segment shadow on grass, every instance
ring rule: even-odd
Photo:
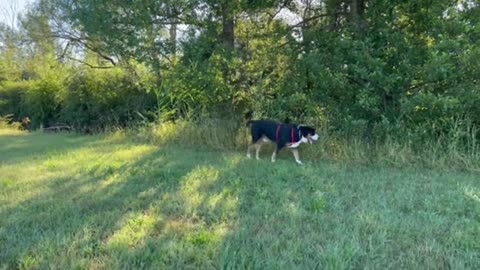
[[[0,213],[0,260],[5,268],[43,268],[53,266],[59,268],[215,268],[232,263],[229,251],[234,252],[239,249],[240,241],[250,241],[249,236],[242,240],[235,236],[252,224],[252,230],[258,230],[266,211],[273,213],[275,218],[281,215],[287,220],[295,209],[286,207],[283,198],[294,197],[281,172],[276,172],[274,166],[258,171],[254,167],[271,166],[270,162],[245,160],[243,156],[218,152],[199,151],[168,147],[162,147],[115,166],[105,162],[89,168],[79,168],[44,182],[44,191],[16,204],[7,205]],[[112,146],[106,145],[100,138],[96,140],[66,136],[43,137],[43,134],[29,134],[8,147],[2,146],[4,150],[17,153],[1,160],[9,163],[51,155],[97,145],[96,151],[107,156],[117,151]],[[60,148],[49,150],[49,140],[63,140]],[[280,186],[274,178],[268,176],[273,173],[279,175]],[[274,193],[274,200],[267,199]],[[238,266],[242,262],[233,262]]]
[[[47,157],[53,156],[60,153],[64,153],[87,146],[91,146],[104,145],[110,143],[118,143],[120,138],[112,139],[106,136],[96,135],[98,136],[83,136],[75,134],[64,134],[60,133],[56,134],[48,134],[37,132],[23,132],[16,135],[0,135],[0,164],[15,164],[13,163],[41,160]]]
[[[142,216],[149,215],[153,217],[155,225],[148,234],[156,235],[167,238],[177,236],[176,227],[195,225],[202,218],[192,216],[193,212],[184,212],[187,207],[184,200],[188,199],[189,194],[182,191],[186,186],[182,184],[190,172],[215,164],[222,164],[223,156],[183,150],[163,148],[151,151],[132,162],[125,162],[120,166],[100,165],[89,169],[81,168],[66,175],[45,181],[46,191],[27,199],[19,204],[6,207],[0,212],[0,262],[0,267],[13,268],[47,267],[52,264],[59,268],[88,267],[99,268],[110,265],[139,266],[149,262],[131,255],[132,242],[140,241],[137,236],[124,232],[124,226],[135,226],[135,220],[140,219],[140,227],[142,231]],[[17,150],[35,148],[32,154],[40,156],[48,155],[43,147],[36,147],[27,142],[32,137],[27,137],[15,146]],[[78,143],[76,138],[64,138],[60,135],[57,139],[63,139],[69,142],[61,151],[70,151],[86,145],[92,145],[91,140],[85,140]],[[18,159],[24,160],[27,155],[18,154],[2,160],[12,162]],[[116,151],[107,147],[99,147],[97,151]],[[172,229],[171,233],[165,233],[162,228],[166,227]],[[203,180],[201,174],[193,177]],[[129,247],[124,250],[124,243]],[[164,244],[158,248],[166,248]]]
[[[369,169],[340,169],[334,166],[315,167],[294,165],[289,154],[273,165],[268,161],[247,160],[241,155],[220,152],[198,151],[180,147],[164,146],[143,152],[136,157],[124,160],[119,164],[109,161],[119,149],[118,145],[105,145],[99,140],[86,144],[95,145],[106,161],[87,168],[79,168],[65,175],[46,181],[46,190],[0,212],[0,268],[24,268],[155,269],[272,269],[358,268],[369,266],[392,267],[388,258],[381,258],[376,255],[391,255],[408,246],[413,252],[424,249],[414,247],[418,238],[431,233],[415,231],[430,222],[416,224],[402,223],[402,219],[421,220],[428,211],[448,217],[448,208],[427,207],[424,198],[404,199],[405,195],[415,196],[409,189],[413,184],[418,186],[412,190],[424,189],[423,194],[442,188],[440,184],[415,180],[401,181],[404,175],[400,172],[385,176],[380,173],[372,175]],[[397,266],[434,266],[441,268],[443,262],[421,262],[430,255],[425,251],[425,256],[413,257],[408,253],[402,253],[408,260],[397,262]],[[436,248],[439,254],[430,254],[432,258],[445,258],[440,252],[449,251],[449,242]],[[437,195],[429,195],[432,206],[456,192],[440,200]],[[380,215],[381,208],[374,205],[383,203],[387,211]],[[449,227],[448,223],[439,218],[440,226]],[[471,220],[475,213],[465,213],[466,217]],[[451,209],[461,209],[464,204],[460,203]],[[409,191],[399,194],[399,188]],[[389,192],[391,196],[384,196],[381,192]],[[378,245],[386,250],[375,250]],[[398,224],[407,225],[405,230]],[[469,210],[476,206],[467,205]]]

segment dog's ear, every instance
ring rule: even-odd
[[[299,125],[298,128],[301,132],[302,134],[306,136],[307,135],[310,133],[314,134],[315,133],[315,129],[309,126],[303,125]]]

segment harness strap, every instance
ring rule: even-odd
[[[276,134],[276,141],[278,144],[279,140],[279,131],[280,133],[281,124],[279,124],[277,125]]]
[[[276,134],[276,140],[278,144],[280,138],[280,134],[281,124],[279,124],[277,125]],[[292,127],[291,130],[291,143],[295,143],[295,128]]]

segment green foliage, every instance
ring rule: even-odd
[[[0,84],[0,115],[5,115],[9,114],[14,115],[15,119],[19,119],[25,115],[25,107],[24,100],[26,89],[30,88],[31,83],[24,81],[19,82],[11,81],[7,81]]]
[[[139,85],[126,72],[119,69],[113,69],[100,71],[86,70],[80,70],[70,78],[66,87],[65,101],[62,107],[60,120],[71,125],[81,131],[96,131],[105,130],[114,127],[124,127],[129,123],[141,121],[148,117],[148,113],[152,111],[155,104],[155,97],[152,92],[148,92]]]
[[[284,119],[326,127],[337,136],[347,139],[361,138],[371,142],[415,137],[418,144],[451,134],[451,129],[457,122],[468,123],[470,131],[477,130],[480,123],[480,90],[478,82],[480,71],[480,30],[477,16],[480,6],[474,1],[463,2],[463,6],[448,0],[426,2],[373,0],[367,1],[325,1],[317,5],[315,1],[169,1],[150,1],[135,3],[130,1],[56,0],[42,0],[23,17],[20,31],[3,27],[0,69],[0,95],[5,98],[0,103],[0,114],[14,114],[15,118],[31,117],[33,128],[61,121],[83,130],[103,130],[115,125],[122,127],[142,119],[142,115],[158,115],[161,121],[220,119],[233,119],[239,126],[245,112],[253,112],[253,117]],[[30,42],[25,46],[18,46],[23,37]],[[289,13],[296,19],[279,19]]]
[[[53,124],[59,118],[59,114],[61,109],[62,99],[65,91],[63,83],[55,76],[47,76],[39,80],[32,82],[30,87],[25,91],[25,114],[31,118],[33,128],[37,128],[41,125],[48,126]]]
[[[5,130],[20,130],[22,127],[20,123],[12,121],[12,115],[6,115],[4,116],[0,116],[0,129]]]
[[[99,131],[116,127],[124,127],[129,123],[153,120],[153,114],[156,103],[156,98],[153,91],[148,91],[131,75],[122,69],[98,70],[89,70],[81,69],[67,72],[56,69],[52,69],[35,80],[1,83],[0,88],[0,115],[13,114],[14,120],[19,121],[26,117],[31,120],[29,127],[35,129],[42,125],[46,127],[60,123],[70,125],[78,131]]]

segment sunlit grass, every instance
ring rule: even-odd
[[[17,129],[5,128],[0,128],[0,136],[21,136],[25,135],[25,132],[22,131]]]
[[[362,166],[340,163],[311,161],[305,166],[297,166],[286,154],[274,164],[266,160],[246,160],[243,153],[215,151],[176,144],[150,144],[133,141],[122,133],[99,136],[86,136],[3,131],[0,135],[0,269],[142,269],[448,269],[480,269],[480,186],[478,174],[462,172],[425,170],[413,167],[400,169],[381,166]]]

